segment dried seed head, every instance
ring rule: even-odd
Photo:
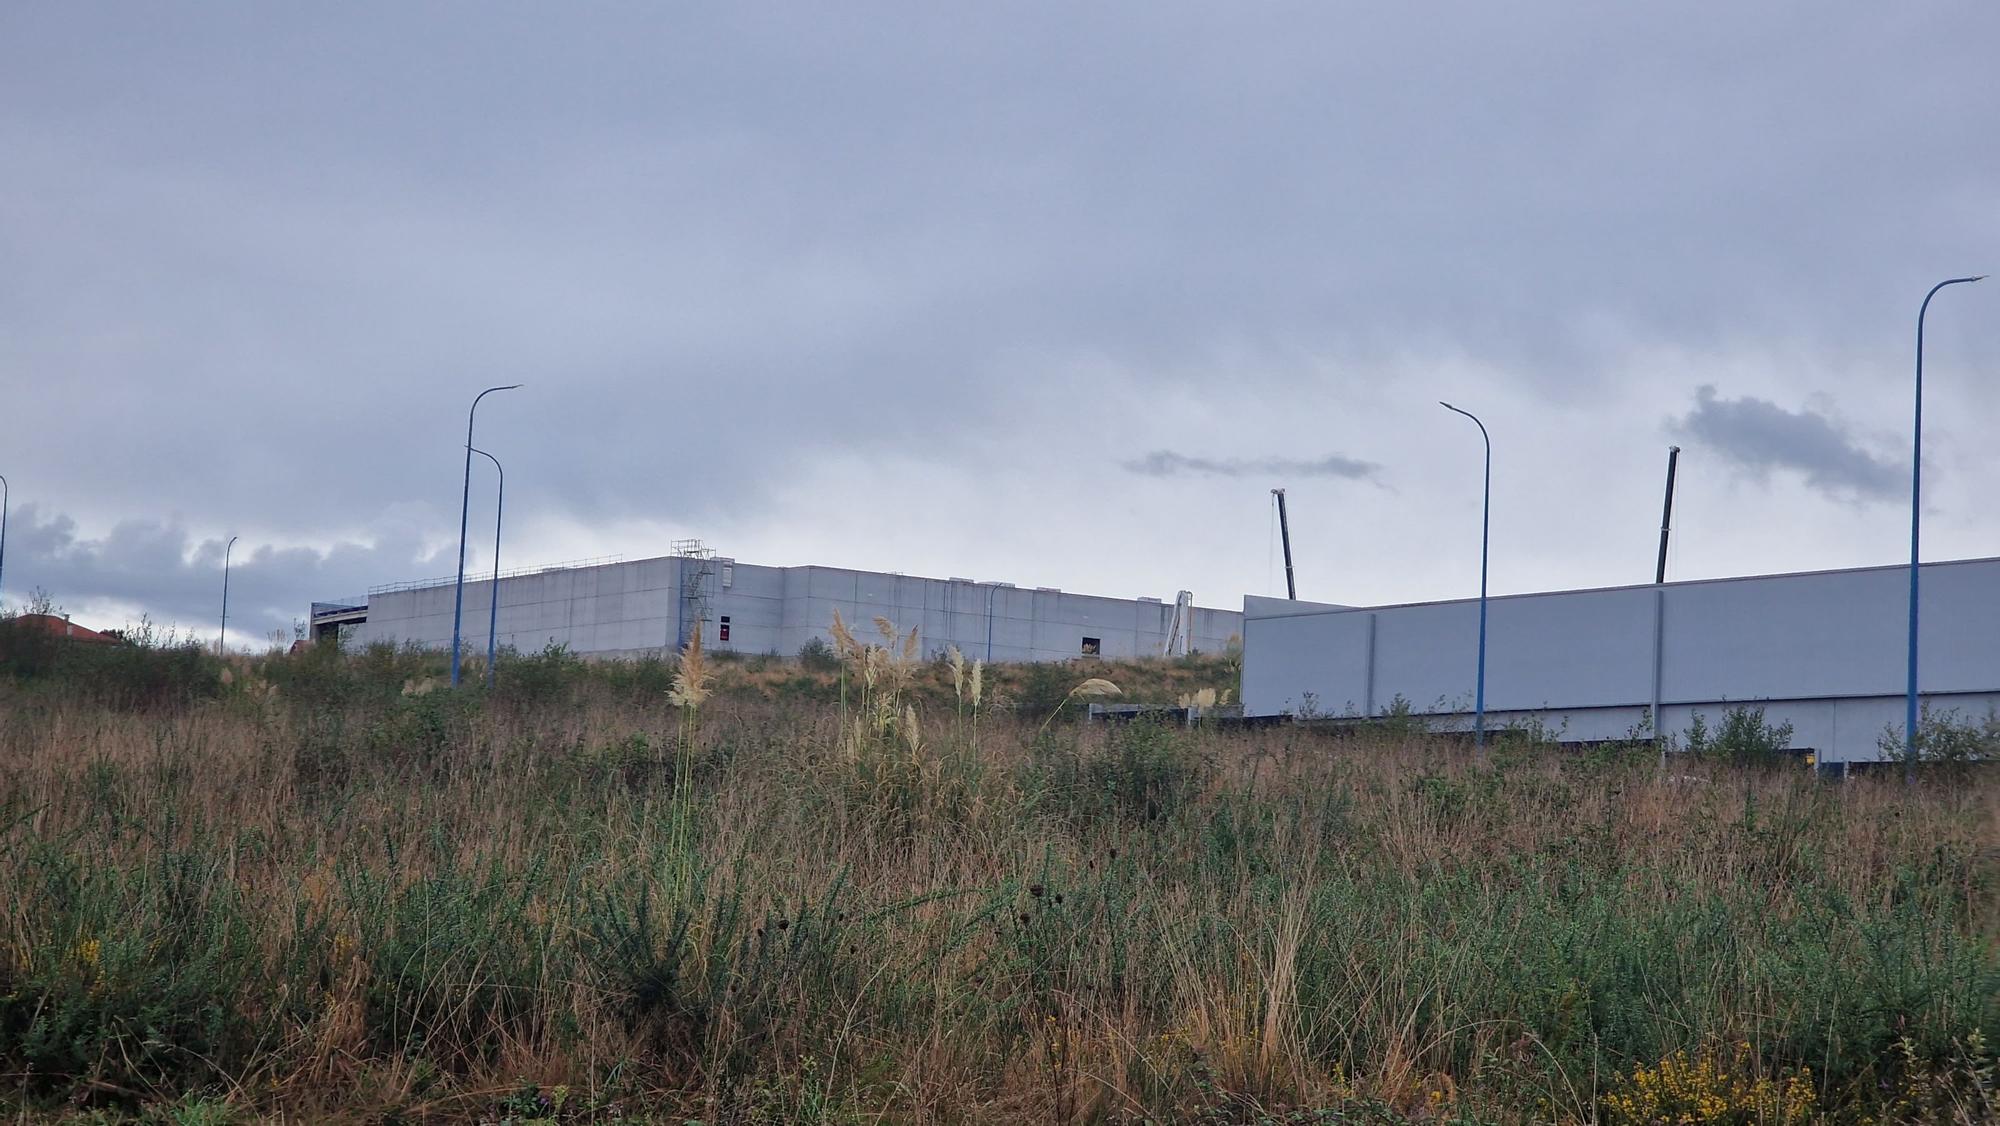
[[[840,615],[839,611],[835,609],[830,630],[833,637],[838,655],[844,658],[852,658],[859,654],[862,647]]]
[[[685,708],[698,708],[711,694],[709,686],[712,676],[702,655],[700,629],[695,629],[682,655],[668,695],[671,704]]]

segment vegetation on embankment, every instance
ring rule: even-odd
[[[433,658],[385,651],[244,661],[140,698],[45,672],[0,685],[0,1093],[31,1117],[149,1115],[204,1122],[272,1115],[366,1119],[787,1122],[1981,1122],[1993,1115],[1994,1045],[2000,1042],[2000,790],[1983,774],[1923,787],[1677,760],[1664,775],[1650,749],[1573,753],[1518,743],[1486,756],[1403,729],[1348,735],[1091,727],[995,714],[970,670],[856,642],[830,675],[833,697],[722,690],[732,667],[581,666],[543,657],[503,670],[496,694],[437,688]]]

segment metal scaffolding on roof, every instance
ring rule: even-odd
[[[680,609],[676,646],[683,649],[710,618],[716,560],[714,551],[697,538],[673,541],[673,552],[681,561]]]

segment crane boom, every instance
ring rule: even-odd
[[[1297,600],[1286,506],[1286,490],[1282,488],[1275,488],[1271,490],[1276,500],[1283,547],[1288,600]]]

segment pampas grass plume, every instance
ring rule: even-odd
[[[711,676],[702,654],[700,631],[697,627],[682,655],[668,695],[669,701],[678,707],[697,708],[709,697]]]
[[[946,652],[946,661],[952,672],[954,692],[960,697],[964,696],[965,680],[965,663],[963,655],[956,645],[948,645]]]
[[[836,608],[830,629],[839,655],[844,658],[852,658],[858,656],[863,647],[854,636]]]

